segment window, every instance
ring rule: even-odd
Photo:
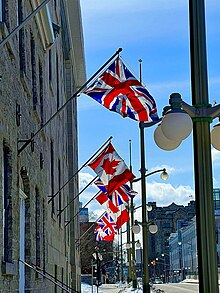
[[[19,30],[19,50],[20,66],[20,70],[23,72],[27,71],[26,70],[25,53],[24,46],[25,48],[24,32],[24,28],[23,28]],[[18,23],[20,26],[21,22],[22,24],[23,18],[22,1],[23,0],[18,0]]]
[[[43,72],[42,65],[43,64],[39,63],[39,90],[40,106],[40,110],[41,126],[42,126],[44,122],[44,108],[43,93]]]
[[[57,265],[55,265],[55,272],[54,281],[57,283],[57,269]],[[57,285],[56,283],[55,286],[54,290],[55,288],[54,293],[57,293]]]
[[[57,54],[56,57],[56,73],[57,81],[56,79],[57,87],[57,92],[56,90],[57,98],[57,110],[59,109],[60,105],[60,100],[59,85],[59,59]]]
[[[8,0],[0,0],[0,22],[5,22],[6,25],[9,29],[9,13],[8,13],[9,11]]]
[[[60,190],[61,186],[61,167],[60,158],[58,161],[58,190]],[[58,208],[59,212],[60,212],[62,208],[62,204],[61,191],[59,191],[58,196]],[[59,217],[59,225],[61,225],[62,214],[60,214]]]
[[[46,216],[45,201],[43,201],[43,209],[42,214],[43,212],[42,218],[43,216],[42,222],[43,220],[42,238],[42,253],[43,269],[45,272],[46,268],[46,233],[45,235],[46,227]]]
[[[64,285],[64,269],[62,266],[61,279],[62,284],[61,282],[62,286],[63,287]],[[64,291],[62,287],[62,291],[62,293],[64,292]]]
[[[3,22],[3,1],[5,0],[0,0],[0,22]]]
[[[49,80],[51,83],[52,79],[52,52],[50,48],[49,53]]]
[[[3,257],[4,261],[8,262],[12,262],[12,201],[11,194],[12,180],[12,176],[11,178],[12,173],[10,153],[9,149],[5,146],[3,148],[3,156],[2,177],[2,188],[3,210]]]
[[[37,100],[37,90],[36,73],[36,65],[35,54],[36,56],[35,47],[35,43],[34,38],[32,32],[30,35],[30,41],[31,59],[31,68],[32,86],[32,95],[34,109],[36,110],[36,106],[38,101]]]
[[[40,197],[38,189],[36,189],[35,192],[35,227],[36,231],[35,235],[36,239],[35,238],[36,246],[36,265],[40,267],[41,263],[41,257],[40,259],[41,253],[41,231],[40,226],[41,218],[40,220],[41,214]]]
[[[54,146],[52,140],[51,142],[50,148],[51,164],[51,196],[55,195],[54,194]],[[51,202],[52,206],[52,211],[51,211],[54,215],[55,210],[54,201],[54,197]]]

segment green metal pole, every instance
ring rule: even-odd
[[[131,283],[129,282],[132,280],[132,276],[131,272],[132,274],[131,265],[131,249],[129,248],[127,248],[127,254],[128,268],[128,272],[127,283]],[[131,242],[130,235],[130,221],[128,221],[127,224],[127,243],[130,243]],[[131,208],[128,208],[128,213],[130,209]]]
[[[198,257],[199,287],[199,293],[215,293],[219,292],[218,285],[217,254],[217,248],[215,234],[215,223],[214,214],[213,193],[212,170],[210,138],[210,121],[206,118],[202,118],[198,119],[194,119],[193,133],[194,149],[194,166],[196,205],[197,237]],[[189,0],[190,43],[191,63],[191,76],[192,98],[192,104],[199,108],[209,108],[207,71],[206,46],[205,19],[205,13],[204,0]]]
[[[145,152],[144,131],[144,127],[142,127],[140,122],[139,126],[140,128],[140,143],[141,163],[141,170],[140,168],[141,176],[141,182],[142,202],[142,223],[143,253],[143,293],[150,293],[149,277],[148,258],[148,225],[147,221],[148,221],[147,217],[146,204],[147,204],[146,197],[146,181],[145,176],[146,172],[145,161]]]
[[[136,264],[135,247],[135,235],[132,230],[132,249],[131,247],[132,253],[132,284],[133,288],[137,288],[137,282],[136,273],[136,269],[135,262]],[[131,226],[135,225],[134,224],[134,208],[133,199],[131,199]]]
[[[120,250],[120,260],[121,258],[120,267],[121,267],[120,272],[120,282],[123,282],[123,256],[122,241],[122,227],[120,230],[120,243],[121,241]]]
[[[132,243],[131,252],[132,259],[131,262],[131,270],[132,282],[132,286],[135,290],[137,287],[136,269],[135,264],[136,260],[135,251],[135,235],[132,230],[131,235],[131,245]],[[133,227],[134,223],[134,204],[133,199],[132,197],[130,202],[131,218],[131,227]],[[130,163],[130,169],[132,173],[132,161],[131,156],[132,152],[131,147],[131,140],[129,140],[129,145]],[[130,185],[131,189],[133,189],[133,184],[131,180]]]

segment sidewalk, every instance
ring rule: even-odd
[[[101,293],[139,293],[143,292],[142,289],[134,289],[130,286],[126,284],[104,284],[100,286],[98,292]]]
[[[134,290],[133,288],[126,284],[103,284],[99,287],[98,288],[98,293],[139,293],[143,292],[142,289],[136,289]],[[82,286],[81,284],[82,293],[92,293],[92,286],[91,286],[87,284],[83,284]],[[93,286],[93,293],[97,293],[97,287],[95,286]]]

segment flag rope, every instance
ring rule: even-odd
[[[21,147],[18,151],[18,155],[26,148],[41,131],[43,129],[62,111],[72,99],[82,92],[83,89],[100,73],[108,64],[111,61],[122,51],[122,48],[119,48],[101,67],[79,88],[61,107],[39,128],[31,137],[31,138],[26,141]]]

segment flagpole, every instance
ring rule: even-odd
[[[94,181],[99,177],[97,176],[95,177],[81,190],[68,204],[61,210],[59,210],[59,212],[57,216],[60,216],[69,205],[78,197],[79,197],[79,195],[83,193]]]
[[[100,73],[108,64],[110,62],[122,51],[122,48],[119,48],[101,67],[79,88],[61,107],[39,128],[40,129],[33,133],[33,134],[30,139],[29,139],[22,145],[20,149],[18,149],[18,155],[26,148],[41,131],[43,129],[62,111],[72,99],[82,92],[83,89]]]
[[[65,227],[69,225],[72,220],[79,214],[81,210],[87,206],[96,196],[99,196],[97,195],[102,193],[100,191],[96,193],[84,206],[80,209],[79,210],[69,221],[64,221],[68,223],[65,224]],[[71,203],[70,201],[69,205]]]
[[[131,252],[130,259],[132,254],[131,268],[132,272],[132,285],[135,290],[137,287],[137,281],[136,276],[135,263],[136,259],[135,254],[135,235],[132,230],[131,233]],[[131,214],[131,228],[134,224],[134,206],[133,197],[131,197],[131,202],[130,206]],[[129,140],[129,145],[130,163],[130,170],[132,173],[132,147],[131,140]],[[133,188],[133,183],[134,182],[130,181],[130,186],[132,190]],[[130,230],[129,233],[130,235]]]
[[[143,256],[143,293],[150,293],[149,275],[148,262],[148,223],[146,207],[147,202],[146,201],[146,174],[145,153],[145,145],[144,132],[144,128],[141,123],[139,123],[140,133],[140,146],[141,166],[141,170],[140,168],[141,176],[141,181],[142,203],[142,228]],[[142,61],[140,58],[139,62],[140,66],[140,82],[142,82]]]
[[[133,282],[132,274],[133,276],[132,272],[131,257],[131,251],[130,247],[127,248],[127,252],[128,264],[129,264],[128,269],[128,278],[127,283],[130,283],[131,279]],[[129,243],[130,245],[131,239],[130,234],[131,228],[130,221],[128,221],[127,224],[127,243]],[[130,163],[130,167],[129,167],[131,172],[132,172],[132,168],[131,149],[131,140],[129,140],[129,151]],[[127,208],[130,215],[130,210],[132,214],[132,208],[133,198],[131,197],[130,201],[130,205],[128,205],[128,208]],[[130,186],[132,190],[132,184],[130,180]]]
[[[19,30],[23,28],[26,23],[39,12],[39,10],[43,8],[50,0],[46,0],[40,4],[31,14],[22,21],[22,23],[17,26],[2,40],[1,39],[0,46],[0,47],[6,44],[6,42],[8,42],[10,38],[16,34]]]
[[[54,195],[52,195],[48,202],[48,204],[52,201],[61,190],[76,176],[87,164],[91,161],[94,156],[96,156],[96,154],[100,152],[100,151],[112,138],[112,136],[110,136],[97,151],[82,165],[68,180]]]
[[[74,289],[69,287],[68,289],[65,288],[58,283],[61,281],[57,282],[55,281],[50,278],[47,276],[42,272],[38,269],[34,267],[32,267],[34,266],[24,261],[19,259],[19,262],[23,263],[24,265],[33,270],[44,277],[45,278],[51,282],[59,287],[63,290],[70,293],[72,291],[77,292],[75,293],[79,293],[79,291],[77,291]],[[54,279],[56,278],[52,276],[53,279]]]

